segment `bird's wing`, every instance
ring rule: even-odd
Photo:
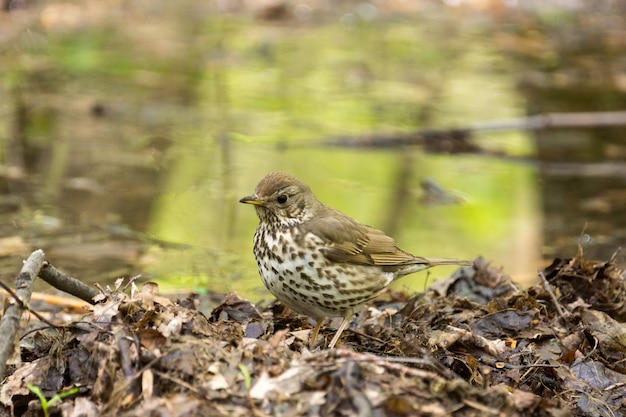
[[[302,225],[305,231],[314,234],[323,240],[326,246],[323,250],[324,255],[331,261],[353,263],[365,265],[400,265],[417,261],[419,258],[401,250],[393,239],[381,231],[359,223],[353,219],[338,211],[332,211],[328,215],[315,217]]]

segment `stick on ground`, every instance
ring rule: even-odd
[[[99,290],[61,272],[49,263],[45,261],[39,273],[39,277],[54,287],[60,290],[77,297],[91,304],[95,304],[94,297],[99,294]]]
[[[12,351],[15,337],[16,336],[22,314],[24,310],[24,305],[29,303],[33,288],[33,284],[41,269],[45,260],[45,255],[41,248],[31,253],[25,262],[16,280],[16,289],[15,293],[21,302],[15,301],[7,307],[5,313],[0,322],[0,334],[3,335],[0,345],[0,380],[4,378],[7,360]]]

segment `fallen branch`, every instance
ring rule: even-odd
[[[22,314],[26,310],[30,310],[28,306],[33,290],[33,284],[37,276],[56,288],[81,299],[91,304],[95,304],[94,297],[100,292],[95,288],[91,287],[59,271],[46,261],[44,252],[40,249],[33,252],[24,263],[21,271],[16,280],[16,289],[14,294],[9,288],[5,288],[15,300],[10,304],[0,322],[0,335],[4,335],[0,342],[0,379],[4,378],[6,367],[6,363],[14,347],[14,343]]]
[[[39,277],[54,287],[60,290],[77,297],[91,304],[95,304],[94,297],[99,294],[99,290],[61,272],[46,261],[41,269],[39,273]]]
[[[489,153],[471,142],[472,133],[490,131],[502,131],[519,130],[534,131],[561,128],[588,128],[626,125],[626,111],[609,111],[602,112],[548,113],[518,118],[476,123],[463,127],[443,129],[427,129],[406,133],[393,133],[335,137],[321,141],[324,146],[371,148],[393,148],[408,145],[423,145],[427,150],[451,153]]]
[[[22,314],[29,302],[33,289],[33,284],[41,269],[45,261],[45,253],[40,249],[31,253],[25,262],[16,280],[16,289],[15,294],[19,302],[15,300],[8,306],[0,323],[0,333],[3,337],[0,341],[0,379],[4,379],[6,368],[6,363],[13,349],[16,336]]]

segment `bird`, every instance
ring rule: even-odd
[[[253,205],[259,220],[253,239],[253,251],[260,276],[266,288],[281,302],[295,312],[312,317],[316,323],[309,340],[309,347],[313,347],[324,320],[328,317],[343,317],[342,321],[328,347],[333,349],[358,307],[375,298],[390,284],[401,277],[439,265],[469,265],[469,262],[450,258],[428,258],[413,255],[399,248],[395,240],[382,231],[361,223],[344,213],[320,202],[309,186],[287,172],[269,172],[258,184],[253,194],[239,199],[240,203]]]

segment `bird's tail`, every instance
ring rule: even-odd
[[[468,261],[451,258],[435,258],[415,257],[414,261],[406,264],[397,269],[394,279],[398,279],[404,276],[428,269],[435,266],[451,265],[466,266],[472,265],[472,261]]]

